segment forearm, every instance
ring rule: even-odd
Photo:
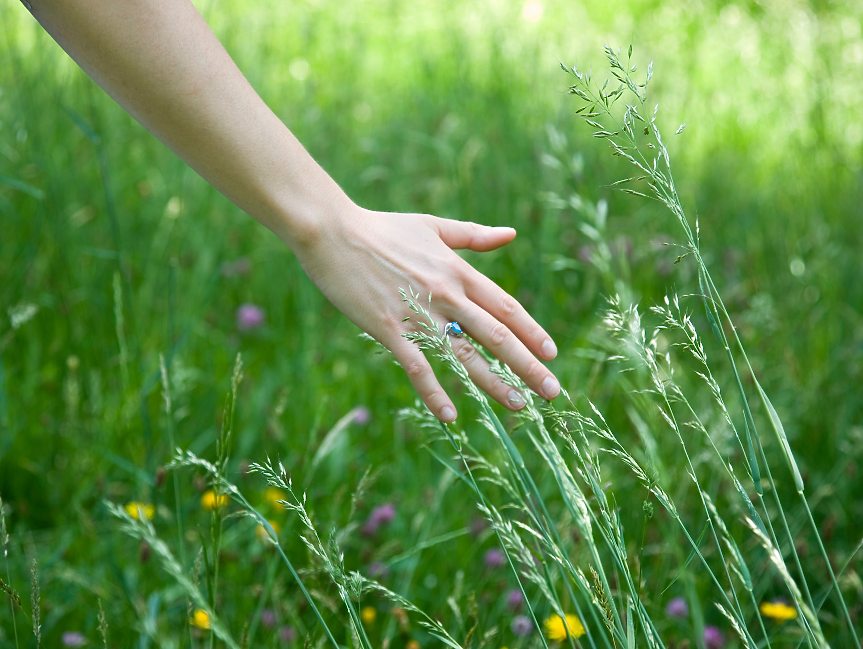
[[[136,119],[234,203],[293,246],[312,237],[329,215],[351,206],[349,199],[256,94],[189,0],[31,0],[33,15],[69,55],[110,95]]]

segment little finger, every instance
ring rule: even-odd
[[[450,423],[456,419],[457,413],[452,402],[438,381],[431,366],[421,350],[413,343],[403,338],[399,338],[398,342],[390,348],[396,359],[405,371],[414,387],[429,410],[440,420],[445,423]]]

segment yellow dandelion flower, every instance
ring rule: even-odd
[[[758,608],[764,616],[772,619],[778,622],[783,622],[797,618],[797,610],[793,607],[781,601],[777,600],[772,602],[763,602]]]
[[[406,649],[420,649],[420,643],[415,640],[411,640],[406,644]]]
[[[218,495],[212,490],[208,490],[201,496],[201,504],[204,509],[214,511],[222,507],[227,504],[228,498],[226,495]]]
[[[366,606],[361,611],[361,617],[363,622],[367,624],[372,624],[376,620],[377,614],[376,609],[370,606]]]
[[[203,629],[210,629],[211,627],[209,614],[204,609],[196,609],[193,614],[192,618],[190,620],[190,625]]]
[[[269,534],[267,530],[264,526],[259,524],[256,529],[256,534],[258,538],[262,542],[267,542],[269,539]],[[268,519],[267,523],[268,522],[273,529],[277,538],[280,532],[280,526],[277,522]]]
[[[544,627],[547,638],[553,641],[564,641],[567,637],[567,632],[573,637],[578,638],[585,634],[586,631],[581,621],[576,615],[566,613],[565,620],[559,615],[553,615],[547,618],[544,622]]]
[[[268,487],[264,492],[264,497],[267,502],[271,505],[281,507],[281,505],[279,505],[279,501],[285,500],[285,494],[282,490],[275,487]]]
[[[125,509],[128,514],[133,518],[137,520],[142,520],[145,518],[148,520],[153,520],[155,513],[154,505],[133,501],[126,504]]]

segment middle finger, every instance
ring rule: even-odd
[[[472,381],[482,390],[504,406],[512,410],[521,410],[526,404],[524,397],[514,388],[508,385],[497,375],[491,372],[489,363],[481,355],[470,341],[463,337],[452,337],[450,342],[455,355],[465,368]]]
[[[481,344],[498,359],[509,366],[531,389],[544,398],[550,400],[555,398],[560,393],[560,384],[554,376],[525,346],[507,327],[483,309],[469,301],[458,310],[458,315],[456,319],[467,333]]]

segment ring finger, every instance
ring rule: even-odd
[[[560,384],[554,376],[507,327],[483,309],[473,303],[468,303],[458,310],[460,314],[459,321],[464,329],[493,355],[512,369],[531,389],[544,398],[550,400],[555,398],[560,393]]]
[[[497,401],[511,410],[521,410],[525,405],[524,397],[514,388],[508,385],[497,375],[491,372],[489,364],[471,343],[466,338],[459,336],[452,336],[451,343],[454,354],[464,366],[473,382],[481,389]]]

